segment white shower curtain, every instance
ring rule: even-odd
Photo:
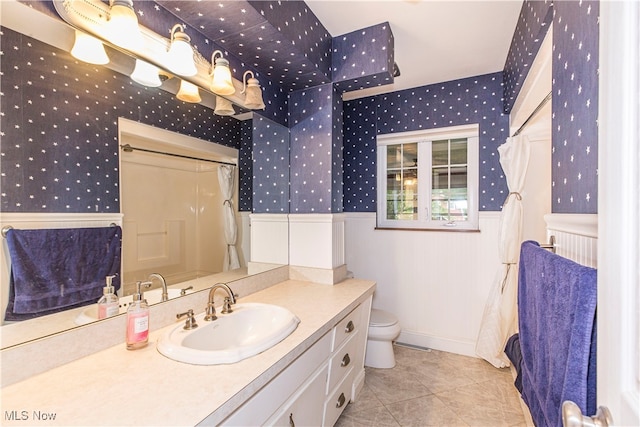
[[[499,368],[508,367],[510,363],[504,351],[507,340],[517,329],[517,299],[518,261],[521,242],[523,209],[521,199],[530,153],[530,142],[526,136],[522,135],[508,138],[505,144],[498,147],[500,162],[506,177],[509,193],[502,208],[499,231],[499,256],[501,264],[496,274],[493,286],[486,304],[476,346],[476,354]]]
[[[236,245],[237,235],[237,227],[232,199],[233,195],[234,181],[234,175],[235,167],[230,165],[220,165],[218,169],[218,175],[221,191],[224,198],[223,207],[225,240],[227,245],[223,267],[223,271],[229,271],[240,267]]]

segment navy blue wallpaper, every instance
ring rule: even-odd
[[[553,59],[552,66],[553,81],[552,112],[553,150],[552,163],[552,210],[556,213],[597,213],[598,163],[598,78],[599,56],[599,2],[595,1],[566,2],[560,1],[554,3]]]
[[[289,129],[254,112],[253,117],[253,134],[252,138],[253,144],[253,168],[253,182],[252,209],[254,213],[289,213],[289,207]]]
[[[345,136],[344,141],[345,157],[344,210],[348,212],[374,212],[376,208],[376,135],[477,123],[480,125],[480,169],[479,208],[483,211],[499,211],[508,191],[499,161],[497,147],[505,142],[508,135],[508,116],[502,112],[502,72],[431,85],[345,102]]]
[[[253,146],[253,120],[249,119],[241,122],[241,138],[239,152],[239,172],[239,196],[238,211],[252,211],[253,189],[253,158],[252,154]]]
[[[341,161],[339,167],[336,163],[338,159],[336,151],[342,151],[342,132],[338,129],[339,121],[336,115],[341,113],[341,101],[340,96],[331,83],[313,88],[292,92],[289,99],[290,111],[290,136],[291,153],[290,157],[291,173],[291,198],[290,213],[331,213],[334,208],[341,210],[341,194],[334,194],[334,180],[341,183],[341,176],[336,176],[337,170],[342,168]]]
[[[333,38],[332,63],[332,78],[338,89],[342,91],[348,91],[361,89],[393,83],[394,47],[394,38],[389,24],[386,22]]]
[[[523,3],[504,68],[504,113],[510,113],[529,71],[547,32],[551,25],[553,13],[553,0],[527,0]]]
[[[140,86],[129,78],[106,68],[77,61],[67,53],[5,28],[1,28],[0,47],[2,53],[0,91],[1,128],[0,185],[2,189],[0,196],[1,209],[5,212],[119,212],[117,118],[122,117],[236,148],[240,146],[240,123],[232,118],[215,116],[209,108],[179,101],[172,95],[160,89]]]

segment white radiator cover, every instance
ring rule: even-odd
[[[549,240],[553,235],[555,239],[555,252],[559,255],[589,267],[597,268],[598,217],[598,214],[548,214],[544,216],[547,227],[547,236]]]

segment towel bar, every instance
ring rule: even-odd
[[[5,226],[4,226],[1,231],[2,237],[5,238],[7,237],[7,234],[9,230],[13,229],[13,227],[9,225]]]
[[[1,234],[3,238],[6,238],[9,230],[13,229],[14,228],[10,225],[7,225],[1,228],[0,234]],[[108,225],[111,227],[115,227],[119,225],[114,222],[113,222]]]
[[[549,243],[547,244],[541,244],[540,247],[542,248],[551,250],[551,252],[555,254],[556,252],[556,247],[555,243],[556,243],[554,234],[553,236],[552,234],[549,239]]]

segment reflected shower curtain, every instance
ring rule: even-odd
[[[509,192],[502,209],[499,230],[499,256],[501,264],[496,274],[492,288],[485,306],[484,312],[476,345],[476,354],[499,368],[508,367],[510,363],[504,351],[507,340],[517,329],[517,302],[518,260],[521,242],[523,209],[520,194],[523,189],[530,152],[530,142],[526,136],[522,135],[508,138],[505,144],[498,147],[501,165],[505,174]]]
[[[223,267],[223,271],[229,271],[240,267],[236,245],[237,235],[237,227],[232,199],[233,195],[235,166],[227,165],[220,165],[218,169],[218,175],[221,191],[224,198],[223,207],[225,240],[227,245]]]

